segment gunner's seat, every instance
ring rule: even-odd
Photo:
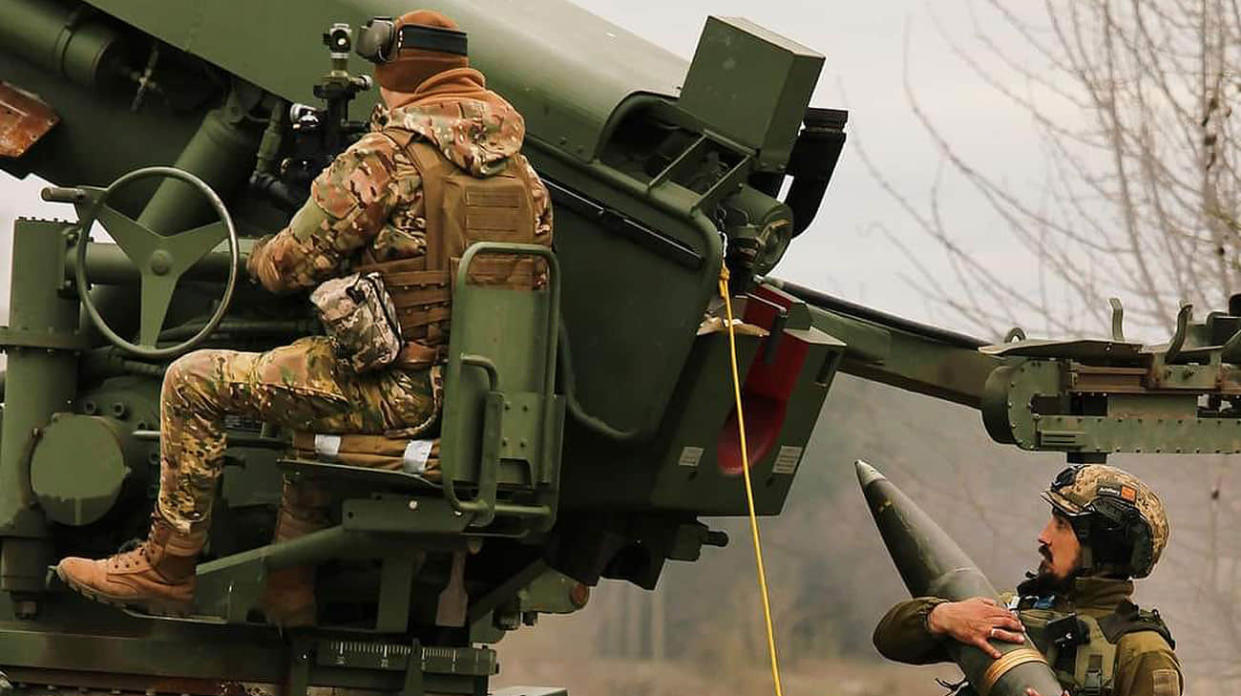
[[[444,372],[444,396],[439,439],[392,438],[381,435],[295,433],[291,450],[279,464],[288,476],[310,476],[341,492],[340,524],[296,539],[228,556],[198,566],[197,610],[233,622],[244,622],[255,608],[269,569],[346,557],[378,559],[383,563],[377,631],[402,630],[407,617],[389,602],[408,602],[412,580],[411,563],[420,546],[475,536],[521,536],[553,526],[557,507],[564,401],[554,390],[559,322],[560,276],[555,254],[547,246],[480,241],[470,246],[460,258],[452,294],[450,344]],[[547,269],[547,284],[533,290],[474,283],[468,270],[475,260],[498,255],[542,257]],[[403,537],[407,543],[393,543],[394,537]]]

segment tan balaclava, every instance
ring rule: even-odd
[[[388,62],[378,64],[375,68],[375,79],[379,83],[384,101],[391,107],[408,102],[412,93],[428,78],[445,71],[469,66],[468,57],[446,52],[407,47],[402,49]],[[416,10],[400,16],[395,23],[395,31],[399,33],[402,26],[417,25],[447,29],[458,30],[458,26],[453,20],[438,12],[430,10]]]

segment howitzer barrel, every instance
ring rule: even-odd
[[[933,596],[955,601],[978,597],[987,597],[998,601],[998,592],[960,547],[920,508],[876,469],[859,460],[856,464],[857,475],[869,508],[898,571],[912,596]],[[1025,696],[1027,688],[1034,688],[1043,696],[1055,696],[1063,691],[1045,659],[1028,638],[1023,645],[992,641],[992,645],[1001,653],[1001,658],[993,659],[975,647],[950,640],[945,645],[949,653],[981,696]]]

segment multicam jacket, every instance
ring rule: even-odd
[[[310,198],[282,231],[257,243],[247,264],[251,274],[271,292],[285,292],[312,287],[325,280],[345,274],[362,260],[370,263],[419,257],[426,253],[426,222],[421,179],[410,157],[393,139],[394,131],[404,131],[436,146],[453,164],[477,177],[487,177],[502,170],[508,158],[520,150],[524,137],[524,120],[510,104],[486,88],[483,74],[467,67],[443,72],[425,81],[404,105],[392,109],[376,108],[369,133],[343,152],[313,182]],[[547,190],[532,172],[535,228],[550,235],[552,221]]]

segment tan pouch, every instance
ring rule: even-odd
[[[360,373],[385,368],[396,359],[402,347],[402,337],[393,300],[386,290],[380,273],[372,272],[365,274],[356,273],[322,283],[310,297],[328,334],[335,343],[337,357],[348,361],[355,371]]]

